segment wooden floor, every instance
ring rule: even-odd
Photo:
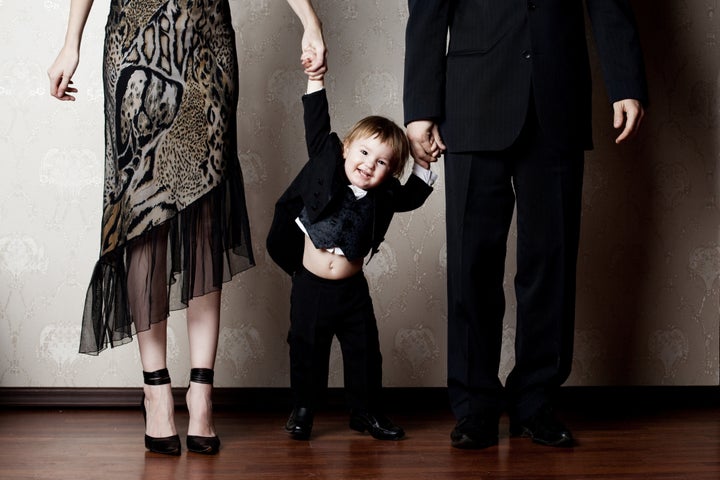
[[[451,448],[448,436],[454,422],[448,412],[397,414],[389,416],[406,429],[407,438],[399,442],[383,442],[347,429],[347,415],[340,411],[320,412],[316,419],[312,440],[304,442],[289,440],[281,429],[288,412],[258,413],[222,411],[216,413],[216,425],[224,445],[217,457],[183,453],[179,458],[146,453],[143,444],[143,425],[140,411],[128,409],[0,409],[0,478],[4,480],[41,479],[105,480],[120,479],[387,479],[397,480],[492,479],[610,479],[615,480],[632,479],[655,480],[667,479],[720,480],[720,408],[698,408],[649,413],[595,415],[575,412],[561,412],[560,416],[572,429],[579,442],[578,448],[559,449],[537,445],[524,438],[508,438],[506,417],[501,420],[501,437],[499,446],[477,451],[464,451]],[[175,413],[180,435],[185,433],[187,412]]]

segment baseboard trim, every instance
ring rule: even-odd
[[[573,410],[590,408],[596,410],[635,409],[649,410],[659,408],[720,407],[720,386],[571,386],[561,388],[556,399],[558,409]],[[0,387],[0,408],[138,408],[142,393],[141,388],[54,388]],[[291,403],[291,393],[289,388],[215,388],[213,402],[215,408],[246,411],[274,411],[287,409]],[[437,387],[421,387],[417,388],[384,388],[386,408],[388,412],[423,410],[449,409],[446,389]],[[331,388],[328,392],[325,408],[344,408],[343,388]],[[177,408],[184,408],[185,388],[173,388]]]
[[[142,397],[142,388],[54,388],[0,387],[0,408],[133,408],[138,407]],[[291,405],[291,392],[289,388],[215,388],[213,394],[213,405],[215,409],[235,409],[255,411],[271,411],[280,409],[285,410]],[[447,393],[445,388],[386,388],[384,391],[388,405],[404,405],[411,409],[418,408],[435,408],[447,406]],[[344,393],[342,388],[330,388],[328,392],[324,408],[341,408],[344,403]],[[173,394],[177,407],[184,408],[186,388],[173,388]]]

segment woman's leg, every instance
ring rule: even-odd
[[[166,368],[167,320],[167,283],[166,258],[167,230],[163,227],[159,227],[134,242],[128,247],[127,273],[128,295],[131,312],[136,329],[143,371],[149,373]],[[170,383],[159,385],[144,385],[144,403],[147,411],[146,426],[146,435],[159,438],[175,435],[176,431],[174,423],[174,406]]]
[[[144,401],[147,413],[146,426],[146,435],[158,438],[173,436],[177,434],[174,422],[174,404],[170,384],[160,385],[148,385],[143,386],[145,397]],[[154,372],[166,368],[166,334],[167,320],[153,325],[150,329],[137,334],[142,365],[145,372]]]
[[[221,291],[215,291],[190,300],[187,312],[187,324],[190,349],[190,356],[191,368],[213,369],[217,350],[219,330]],[[212,418],[212,384],[191,382],[186,397],[187,404],[190,418],[188,430],[188,435],[210,437],[216,436]]]

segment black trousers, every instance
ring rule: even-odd
[[[291,385],[295,407],[315,408],[323,400],[327,388],[330,351],[333,337],[337,336],[342,352],[344,372],[344,384],[348,407],[377,411],[381,409],[380,398],[382,379],[382,363],[377,326],[367,282],[363,272],[344,280],[326,280],[302,269],[293,276],[291,299],[291,322],[288,341],[290,347]]]
[[[521,421],[535,413],[568,377],[572,364],[577,257],[579,238],[584,157],[584,152],[559,148],[543,137],[532,108],[522,133],[514,144],[505,151],[445,154],[448,280],[448,386],[452,410],[457,418],[491,409],[500,412],[506,408],[512,418]],[[502,343],[505,308],[504,275],[507,239],[515,205],[517,209],[517,270],[514,281],[516,300],[515,365],[503,387],[498,375]]]

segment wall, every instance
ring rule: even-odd
[[[718,110],[720,43],[718,0],[674,1],[660,9],[652,0],[635,0],[634,4],[645,49],[652,101],[640,138],[630,145],[614,146],[610,112],[595,57],[595,150],[587,155],[582,238],[579,272],[575,366],[568,385],[718,385],[718,329],[720,281]],[[102,188],[103,140],[101,62],[103,28],[108,2],[96,2],[87,26],[75,82],[81,92],[76,103],[60,103],[49,96],[46,72],[62,43],[69,1],[0,0],[0,229],[0,386],[136,387],[142,382],[136,342],[92,357],[77,354],[80,318],[87,284],[98,253]],[[269,259],[263,247],[274,202],[302,163],[304,153],[300,98],[306,82],[299,65],[301,26],[284,1],[231,0],[240,61],[239,156],[244,172],[258,267],[237,276],[224,290],[216,385],[223,387],[283,387],[289,384],[286,332],[288,323],[289,280]],[[444,386],[446,326],[443,168],[439,161],[437,189],[422,209],[396,217],[381,251],[367,267],[381,333],[386,386]],[[335,131],[342,133],[359,117],[376,112],[402,121],[402,67],[406,0],[315,0],[330,49],[328,88]],[[186,385],[189,363],[183,312],[176,312],[170,320],[169,366],[176,386]],[[502,376],[512,367],[514,242],[510,241],[508,259],[508,306]],[[331,385],[342,385],[341,361],[336,344],[331,359]]]

